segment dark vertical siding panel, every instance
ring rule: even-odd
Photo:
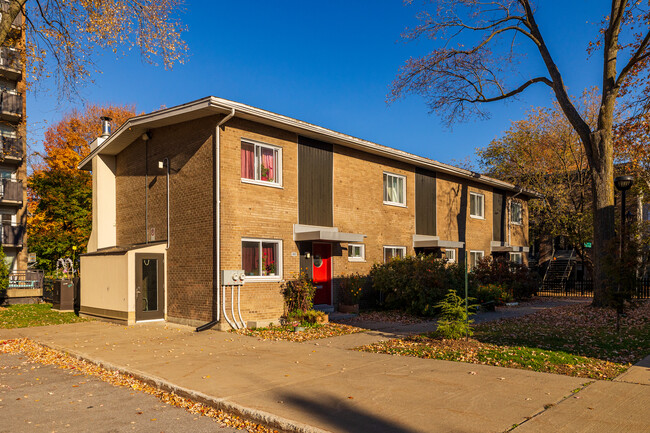
[[[504,231],[505,206],[506,204],[505,195],[502,191],[494,190],[493,195],[493,240],[495,241],[504,242]]]
[[[327,226],[333,226],[333,205],[332,201],[333,183],[333,148],[331,144],[299,136],[298,141],[298,158],[299,220],[300,224]]]
[[[416,198],[415,202],[416,230],[416,234],[436,236],[436,182],[435,173],[424,170],[417,169],[415,179],[416,184],[415,189]]]

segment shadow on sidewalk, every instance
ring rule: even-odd
[[[355,407],[354,400],[343,400],[339,397],[321,394],[316,397],[310,398],[294,395],[280,394],[280,398],[287,404],[291,405],[300,410],[309,414],[309,416],[323,421],[328,424],[324,428],[328,430],[333,428],[337,431],[344,432],[403,433],[413,433],[417,431],[382,417],[377,414],[368,412]]]

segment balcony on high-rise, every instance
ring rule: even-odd
[[[7,137],[0,135],[0,147],[1,153],[0,160],[5,161],[3,162],[14,161],[18,162],[22,161],[24,155],[22,143],[20,139],[12,137]]]
[[[23,202],[23,189],[22,180],[8,179],[0,179],[0,204],[10,204],[21,205]]]
[[[10,0],[0,0],[0,18],[5,12],[6,14],[9,10],[10,4]],[[22,12],[19,12],[16,17],[12,23],[12,28],[17,29],[21,27],[22,23]]]
[[[0,118],[12,122],[20,122],[22,115],[22,95],[13,91],[3,90],[0,93]]]
[[[2,247],[23,247],[23,238],[25,230],[25,227],[21,225],[14,225],[6,223],[2,223],[2,230],[0,234],[2,238]]]
[[[10,80],[19,80],[22,74],[22,63],[20,51],[14,48],[8,47],[0,47],[0,74]]]

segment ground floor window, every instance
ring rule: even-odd
[[[516,264],[520,264],[519,265],[523,264],[523,256],[521,252],[516,252],[518,253],[510,253],[510,261]]]
[[[470,251],[470,268],[472,269],[476,267],[481,259],[485,256],[483,251]]]
[[[348,244],[348,257],[349,261],[365,261],[365,245],[361,244]]]
[[[456,260],[456,250],[454,249],[446,249],[444,255],[445,259],[450,262],[455,262]]]
[[[276,278],[281,275],[281,241],[277,240],[255,239],[246,238],[242,240],[242,266],[247,277]]]
[[[384,252],[384,263],[388,262],[394,258],[404,258],[406,254],[406,247],[400,246],[384,246],[383,250]]]

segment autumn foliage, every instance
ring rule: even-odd
[[[38,267],[50,271],[54,269],[57,258],[71,257],[84,251],[91,231],[92,193],[92,181],[90,172],[78,170],[77,165],[90,151],[89,143],[101,134],[100,116],[107,116],[113,119],[113,125],[119,125],[136,114],[134,106],[102,106],[91,105],[82,112],[75,110],[46,130],[44,140],[44,153],[35,155],[38,159],[28,180],[28,207],[29,213],[27,229],[29,251],[37,255]]]

